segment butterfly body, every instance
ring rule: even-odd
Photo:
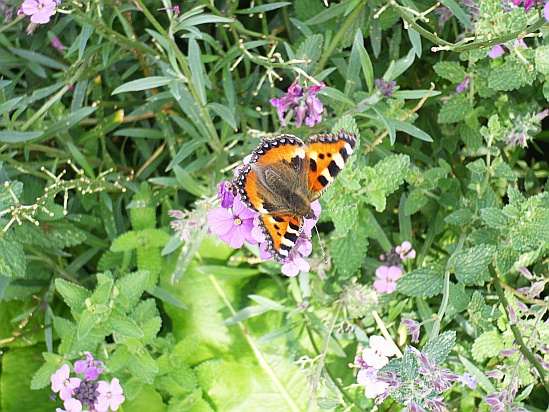
[[[343,131],[335,134],[313,136],[305,143],[294,135],[284,135],[262,140],[259,146],[253,151],[250,162],[243,167],[234,182],[242,201],[250,208],[260,213],[259,224],[266,238],[268,250],[278,262],[288,258],[303,228],[304,219],[315,218],[310,203],[319,198],[343,168],[347,160],[352,153],[356,144],[356,134]]]

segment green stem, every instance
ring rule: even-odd
[[[358,4],[351,14],[346,17],[343,21],[343,25],[333,38],[329,46],[324,53],[323,53],[315,70],[315,73],[322,71],[325,65],[342,38],[342,37],[348,33],[351,26],[355,21],[358,17],[363,8],[369,2],[363,1]]]
[[[187,86],[202,115],[203,119],[213,141],[212,147],[217,153],[221,153],[223,149],[218,135],[207,108],[201,104],[200,94],[192,81],[192,74],[189,66],[183,55],[174,40],[166,31],[147,8],[142,0],[135,0],[135,3],[141,8],[144,15],[151,23],[154,27],[166,40],[170,44],[184,75],[187,79]]]
[[[509,326],[515,338],[515,340],[519,347],[520,351],[524,356],[536,369],[540,375],[540,379],[547,393],[549,394],[549,382],[544,369],[540,362],[535,357],[524,342],[521,334],[517,326],[514,324],[509,323]],[[510,306],[506,298],[497,273],[492,265],[490,263],[489,268],[495,288],[499,298],[505,309],[508,319],[510,318],[506,309]]]
[[[439,50],[447,50],[457,52],[461,52],[485,48],[519,38],[536,31],[542,27],[546,22],[544,18],[541,18],[533,24],[524,28],[490,40],[480,41],[467,44],[456,44],[448,42],[442,39],[435,33],[430,32],[419,25],[416,21],[410,14],[406,12],[406,8],[398,4],[395,0],[391,0],[390,3],[393,9],[408,24],[424,37],[436,44],[442,46]]]

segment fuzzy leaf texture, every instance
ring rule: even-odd
[[[134,206],[131,210],[131,216],[132,226],[134,230],[140,230],[150,228],[154,228],[156,225],[156,218],[155,207],[148,206],[148,202],[151,200],[152,192],[150,186],[146,183],[142,183],[138,191],[133,198],[130,206]]]
[[[490,277],[487,271],[488,264],[492,261],[496,248],[490,245],[479,245],[466,250],[461,251],[451,256],[449,264],[459,281],[468,285],[481,285],[490,279]]]
[[[442,293],[444,284],[443,271],[441,267],[434,265],[431,266],[417,269],[405,275],[405,276],[398,280],[397,287],[398,292],[408,296],[417,297],[432,297]]]
[[[61,249],[78,245],[84,242],[86,238],[86,234],[67,222],[51,222],[49,223],[43,223],[38,226],[26,224],[16,227],[16,234],[19,240],[23,243],[33,245],[40,247],[51,247]]]
[[[504,57],[505,63],[497,68],[497,70],[492,70],[488,78],[488,86],[496,90],[508,91],[515,90],[527,85],[531,85],[536,78],[536,71],[529,71],[528,65],[513,54]],[[526,52],[528,50],[523,50],[522,53]]]
[[[473,344],[472,350],[471,352],[474,360],[479,363],[483,362],[487,359],[499,355],[499,352],[505,348],[500,334],[497,329],[492,329],[492,330],[485,332],[477,338]]]
[[[332,242],[332,257],[335,265],[340,273],[347,275],[354,273],[362,264],[364,262],[365,254],[368,248],[369,242],[366,234],[361,224],[354,230],[350,231],[344,236],[334,238]]]
[[[460,94],[456,94],[449,99],[442,107],[439,113],[438,120],[441,123],[453,123],[458,122],[463,120],[474,110],[471,102],[466,96],[464,92]]]
[[[465,78],[467,74],[461,65],[457,62],[439,62],[433,66],[434,71],[441,77],[453,83],[461,83]]]
[[[455,344],[456,338],[456,331],[446,331],[435,338],[426,343],[422,350],[423,353],[431,360],[435,360],[436,364],[441,364],[447,357],[453,348]]]
[[[7,232],[0,236],[0,275],[7,277],[20,278],[25,277],[26,269],[26,261],[23,246],[20,242],[16,240],[12,232]]]
[[[116,285],[120,292],[120,296],[116,299],[117,306],[121,308],[124,312],[128,313],[135,307],[144,291],[149,277],[148,273],[144,271],[139,271],[131,273],[125,275],[116,281]]]
[[[75,312],[80,313],[86,309],[85,300],[91,297],[91,292],[88,290],[80,286],[60,278],[55,281],[56,288],[62,296],[66,304]]]

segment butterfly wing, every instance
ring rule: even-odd
[[[302,230],[303,226],[303,218],[300,216],[272,214],[266,214],[259,217],[259,224],[266,238],[267,244],[267,249],[278,262],[282,262],[288,258],[290,253],[293,249]]]
[[[290,135],[282,135],[277,137],[263,140],[259,146],[252,153],[252,157],[249,163],[245,165],[234,182],[242,200],[248,207],[262,214],[297,214],[292,212],[296,209],[295,205],[300,199],[295,199],[296,188],[306,185],[306,165],[305,161],[306,153],[305,144],[297,137]],[[306,195],[304,188],[302,198]]]
[[[308,183],[310,201],[317,200],[333,182],[353,152],[356,145],[357,139],[356,134],[341,130],[340,133],[315,135],[308,139],[306,146],[306,161],[309,166]]]

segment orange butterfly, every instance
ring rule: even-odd
[[[242,168],[234,182],[242,201],[251,209],[260,213],[259,224],[267,241],[267,249],[277,261],[284,262],[290,255],[303,228],[304,218],[315,218],[310,203],[319,198],[334,180],[352,154],[357,142],[356,134],[342,130],[338,133],[315,135],[309,138],[306,143],[294,135],[284,135],[262,140],[259,146],[253,151],[250,162]]]

